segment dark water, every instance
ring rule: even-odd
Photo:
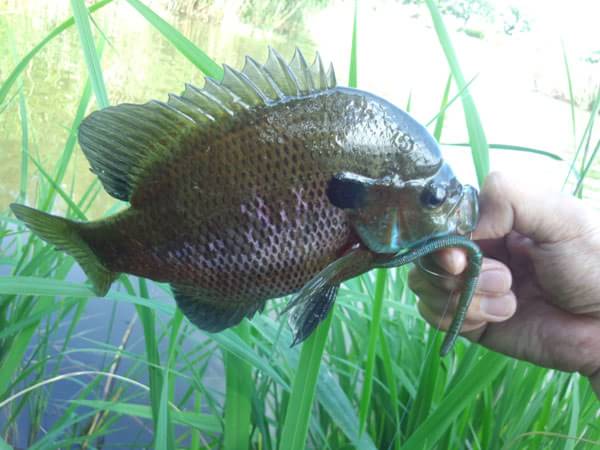
[[[115,348],[124,344],[124,354],[115,373],[149,387],[148,373],[144,360],[146,352],[143,330],[134,305],[102,298],[93,298],[85,302],[85,311],[78,321],[65,351],[64,345],[68,329],[75,316],[74,309],[60,320],[60,325],[48,335],[47,347],[41,352],[35,352],[45,339],[41,336],[46,333],[46,326],[58,320],[55,314],[43,322],[38,333],[34,336],[22,363],[46,360],[45,373],[40,380],[28,378],[20,385],[21,389],[61,374],[70,374],[83,371],[109,372],[116,353]],[[96,378],[95,374],[85,374],[50,383],[37,389],[37,393],[46,399],[47,405],[37,432],[37,440],[45,435],[44,430],[50,429],[55,421],[60,418],[72,399],[76,399],[84,387]],[[152,443],[153,435],[151,421],[122,415],[112,426],[111,431],[101,442],[104,448],[144,448]],[[104,390],[108,377],[100,376],[101,383],[84,399],[89,400],[109,400],[119,392],[119,401],[141,404],[149,404],[147,391],[135,385],[115,380],[109,395],[105,399]],[[224,392],[223,368],[218,353],[209,360],[202,379],[207,389],[215,393]],[[17,420],[19,433],[10,437],[10,442],[17,448],[27,448],[29,434],[34,426],[31,422],[31,409],[26,407]],[[180,330],[180,336],[186,337],[180,347],[181,353],[191,353],[197,345],[207,340],[204,334],[188,324],[188,328]],[[152,301],[173,305],[172,297],[151,283],[149,295]],[[175,402],[182,398],[189,386],[184,378],[178,377],[175,387]],[[68,279],[74,282],[85,282],[85,276],[76,264],[69,274]],[[169,316],[157,312],[156,325],[158,331],[165,329]],[[159,346],[159,353],[163,362],[168,350],[168,336],[163,338]],[[0,265],[0,277],[10,275],[12,267]],[[8,409],[4,408],[0,417],[0,425],[5,423]],[[183,405],[185,409],[194,411],[191,399]],[[81,406],[78,413],[85,414],[89,409]],[[90,422],[91,418],[78,423],[82,427]]]

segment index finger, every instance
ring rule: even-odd
[[[479,223],[473,234],[473,239],[489,239],[502,238],[514,230],[521,234],[530,238],[539,243],[567,240],[580,235],[588,229],[593,222],[582,202],[574,198],[558,192],[552,192],[538,191],[527,189],[523,183],[512,180],[503,174],[497,173],[491,173],[487,178],[480,194],[480,218]]]

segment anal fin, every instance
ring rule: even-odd
[[[251,318],[264,305],[263,301],[251,303],[232,302],[225,298],[216,298],[214,294],[200,288],[184,285],[170,284],[178,306],[189,320],[196,326],[204,331],[213,332],[218,332],[236,325],[242,321],[245,317]]]

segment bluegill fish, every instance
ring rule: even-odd
[[[477,197],[474,189],[460,184],[442,158],[439,147],[426,129],[403,111],[383,99],[363,91],[337,86],[333,68],[325,69],[318,54],[310,67],[298,50],[289,65],[272,48],[264,66],[248,57],[241,73],[224,65],[224,78],[220,83],[208,77],[202,90],[188,84],[180,96],[170,95],[167,102],[151,101],[145,104],[122,104],[93,112],[79,127],[79,143],[93,170],[110,196],[129,202],[131,207],[111,217],[91,222],[75,222],[13,203],[12,212],[38,236],[78,260],[98,295],[103,296],[121,272],[170,283],[179,308],[201,329],[216,332],[232,326],[261,310],[268,299],[300,292],[291,304],[296,343],[306,338],[330,310],[341,282],[376,267],[386,267],[408,261],[402,252],[420,248],[440,237],[469,234],[477,221]]]

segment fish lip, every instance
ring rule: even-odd
[[[464,185],[460,197],[449,212],[448,217],[454,231],[457,234],[470,238],[477,225],[479,218],[479,207],[478,194],[476,189],[469,185]]]
[[[464,186],[461,190],[460,196],[459,198],[454,204],[451,208],[447,215],[450,218],[454,217],[456,211],[459,206],[463,201],[465,195],[465,191]]]

